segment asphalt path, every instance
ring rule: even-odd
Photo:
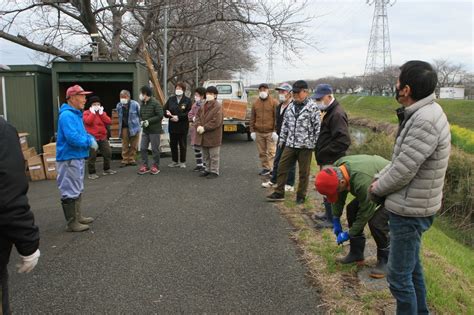
[[[31,274],[15,274],[14,265],[19,259],[15,250],[12,254],[10,266],[10,298],[13,314],[123,314],[218,313],[299,314],[318,313],[319,298],[316,290],[305,276],[305,267],[299,262],[295,246],[289,238],[291,228],[275,207],[265,201],[265,191],[260,186],[257,152],[254,143],[245,141],[245,136],[227,136],[221,150],[221,176],[213,181],[201,178],[191,170],[194,166],[194,158],[189,148],[187,169],[167,169],[170,158],[162,158],[161,174],[138,176],[135,168],[117,169],[119,174],[102,177],[93,181],[86,179],[83,203],[83,212],[96,218],[90,231],[81,233],[64,233],[65,223],[59,201],[59,194],[54,181],[35,182],[30,184],[29,199],[41,232],[41,256],[39,264]]]

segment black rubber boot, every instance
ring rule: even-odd
[[[371,271],[369,276],[376,279],[381,279],[385,277],[387,273],[387,267],[389,252],[389,247],[388,247],[384,249],[377,249],[377,264]]]
[[[82,210],[81,206],[82,202],[82,193],[76,200],[76,211],[78,218],[79,223],[84,224],[89,224],[93,222],[95,220],[91,217],[83,217],[82,214]]]
[[[342,264],[348,264],[356,262],[358,265],[362,265],[364,262],[364,256],[365,244],[366,240],[365,235],[360,235],[362,236],[351,237],[350,240],[350,249],[349,253],[345,257],[337,259],[337,263],[338,262]]]
[[[61,200],[63,210],[67,223],[67,227],[66,231],[71,232],[81,232],[89,229],[89,225],[84,225],[79,222],[76,209],[76,205],[77,199],[67,198],[69,199],[65,199]]]

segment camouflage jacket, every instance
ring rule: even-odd
[[[293,102],[291,103],[285,113],[279,142],[284,143],[286,147],[301,149],[314,149],[319,136],[321,119],[320,111],[316,104],[311,99],[306,99],[303,105],[297,105]],[[298,112],[297,106],[303,106]]]

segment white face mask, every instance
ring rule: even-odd
[[[268,92],[262,91],[260,92],[259,93],[259,97],[262,99],[266,99],[268,96]]]
[[[139,99],[142,101],[144,101],[145,97],[143,94],[140,94]]]
[[[282,94],[279,94],[279,100],[280,102],[284,102],[286,99],[286,95]]]
[[[206,101],[214,101],[215,99],[214,95],[210,94],[207,94],[206,97]]]
[[[200,96],[196,96],[194,97],[195,101],[196,102],[197,102],[201,101],[201,97]]]
[[[128,99],[126,98],[120,98],[120,103],[125,105],[126,104],[128,103]]]
[[[183,90],[179,89],[177,89],[176,88],[175,93],[177,96],[182,96],[183,94]]]

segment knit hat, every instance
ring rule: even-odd
[[[339,181],[337,173],[333,168],[327,168],[320,171],[317,176],[315,180],[315,186],[317,191],[321,194],[326,196],[327,200],[331,203],[335,203],[338,199],[338,194],[337,188],[338,190]]]

